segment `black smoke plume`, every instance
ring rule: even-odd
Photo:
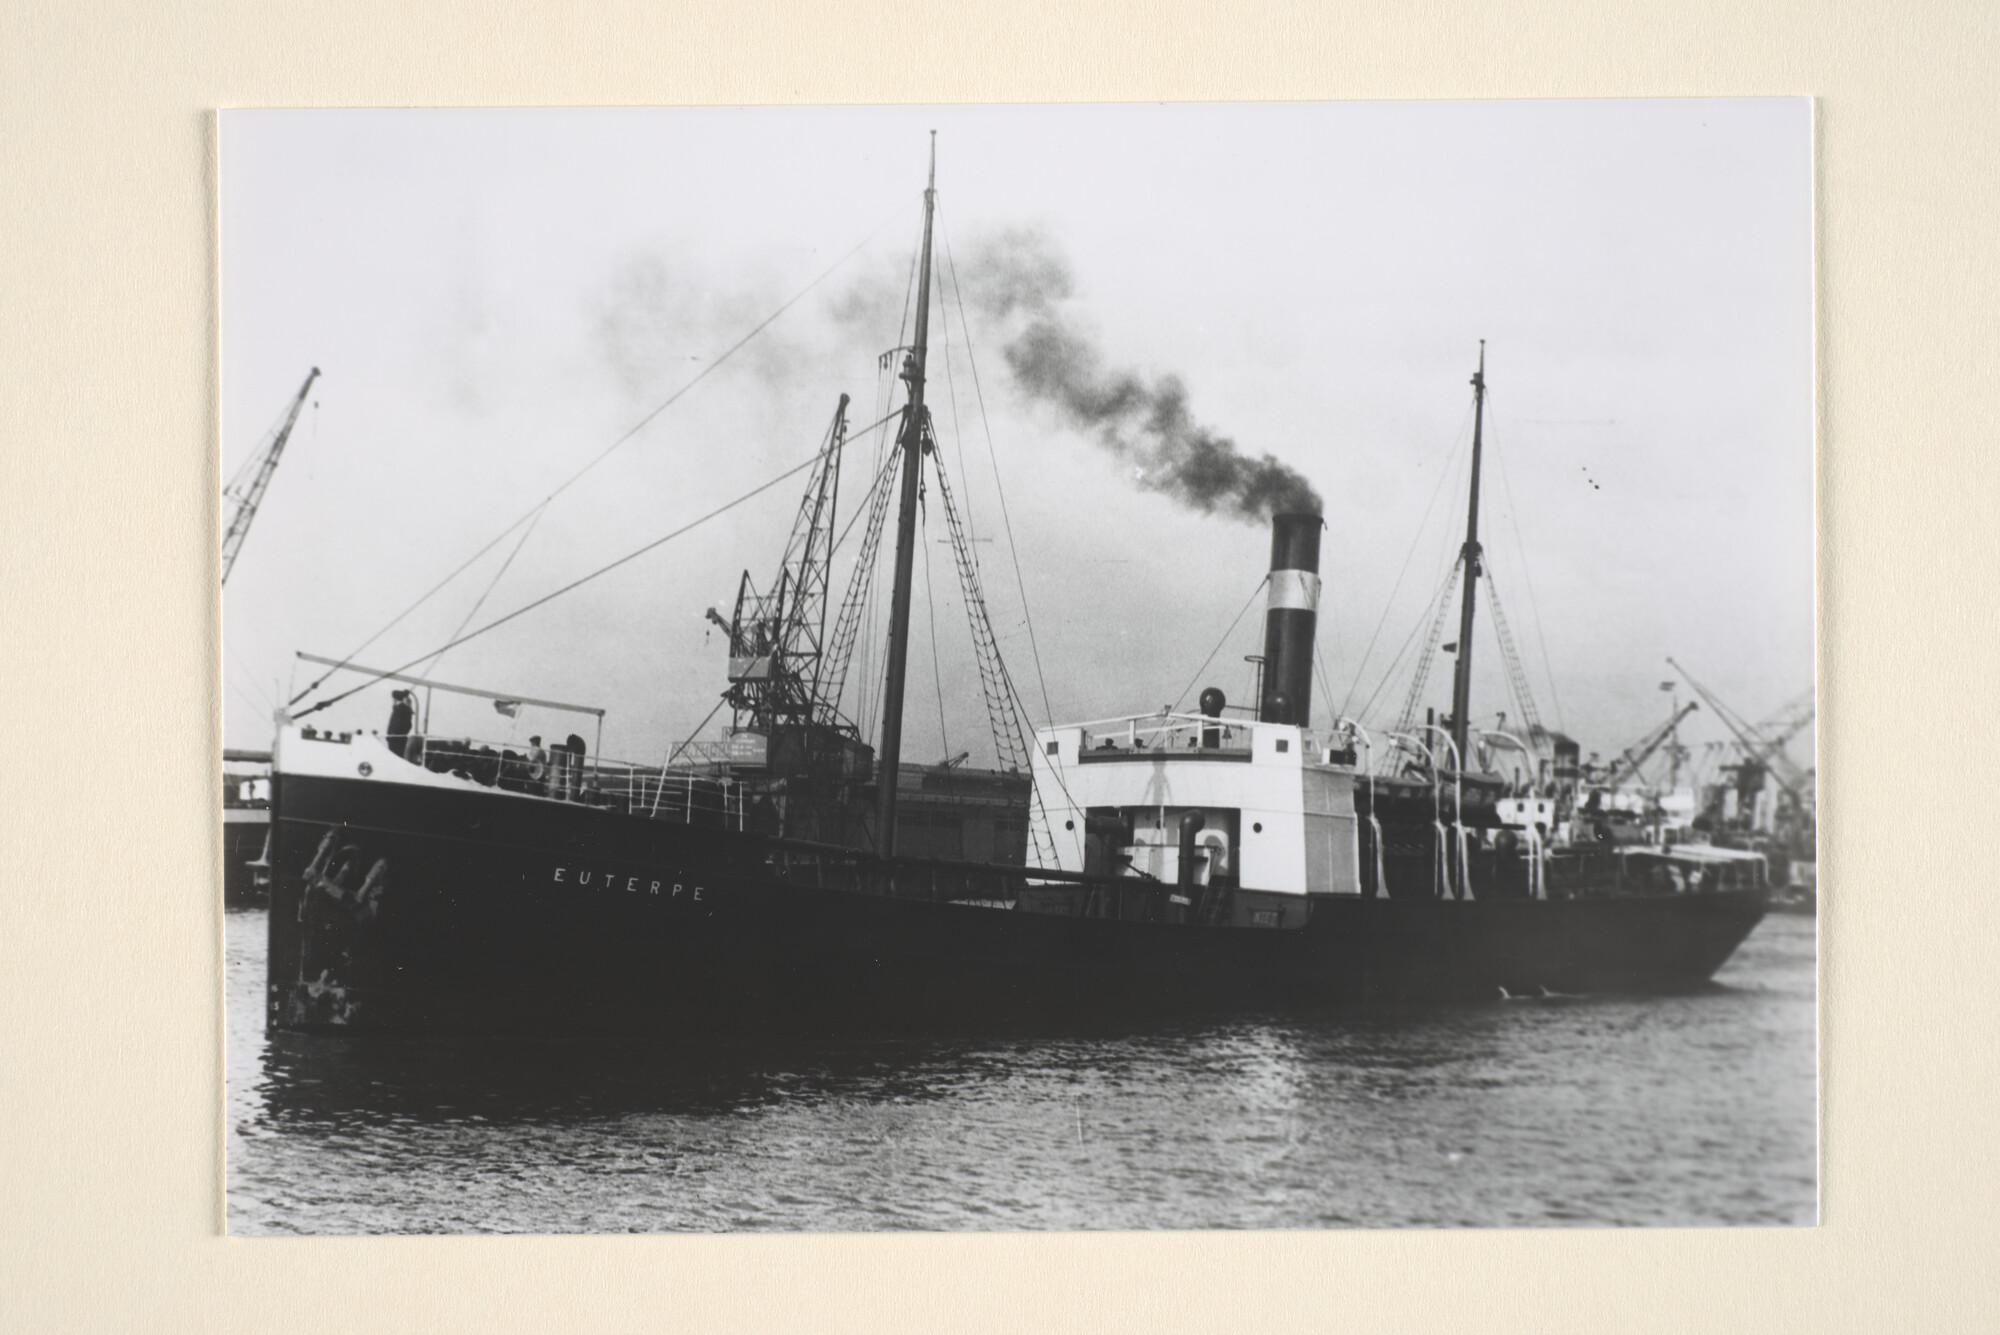
[[[1004,353],[1016,386],[1031,399],[1051,406],[1115,455],[1136,465],[1140,486],[1168,495],[1199,511],[1260,523],[1277,512],[1320,512],[1323,501],[1303,475],[1269,454],[1247,454],[1230,438],[1193,419],[1184,382],[1172,373],[1148,380],[1133,370],[1108,367],[1091,333],[1070,310],[1075,281],[1065,257],[1041,231],[1012,228],[981,241],[963,272],[967,297],[988,317],[1015,327]]]

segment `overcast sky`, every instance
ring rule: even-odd
[[[918,235],[929,129],[937,130],[940,239],[966,280],[965,317],[948,282],[934,320],[931,403],[951,479],[971,517],[1001,647],[1035,712],[1073,720],[1158,708],[1210,682],[1247,703],[1261,609],[1225,633],[1268,564],[1267,529],[1180,504],[1015,380],[1005,354],[1021,323],[981,298],[972,272],[1006,233],[1066,262],[1072,282],[1058,315],[1095,345],[1103,370],[1180,378],[1198,424],[1300,471],[1326,501],[1320,652],[1334,699],[1316,689],[1315,721],[1339,707],[1387,727],[1408,689],[1407,665],[1387,677],[1461,540],[1472,371],[1485,338],[1489,384],[1482,538],[1544,719],[1608,756],[1665,717],[1669,653],[1753,719],[1807,691],[1813,676],[1811,114],[1802,99],[1104,107],[223,113],[221,138],[222,476],[254,452],[312,365],[323,370],[225,594],[224,708],[229,746],[267,746],[270,705],[311,680],[293,651],[344,656],[830,268],[817,287],[553,503],[496,584],[511,538],[358,657],[391,668],[478,626],[712,510],[811,456],[843,391],[857,426],[878,416]],[[439,679],[608,707],[606,753],[653,762],[708,713],[724,683],[725,645],[701,612],[731,606],[742,569],[769,580],[798,504],[802,475],[562,599],[444,656]],[[928,505],[905,725],[911,759],[992,755],[940,512]],[[440,697],[433,726],[501,740],[576,726],[532,709],[512,724],[478,701]],[[1514,714],[1483,608],[1473,710]],[[384,726],[386,686],[315,716],[337,728]],[[851,514],[878,443],[859,436],[841,498]],[[1013,526],[1041,681],[1001,523],[996,472]],[[1683,734],[1696,748],[1727,735],[1705,710]],[[1439,660],[1424,700],[1448,705],[1450,659]]]

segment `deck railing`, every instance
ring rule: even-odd
[[[1191,753],[1242,759],[1250,756],[1258,720],[1242,712],[1217,717],[1170,712],[1119,717],[1069,725],[1081,730],[1080,761],[1140,755],[1175,757]],[[1314,762],[1353,766],[1357,759],[1353,739],[1339,732],[1325,733],[1301,729],[1301,754]]]
[[[1201,749],[1206,739],[1209,749],[1247,751],[1252,741],[1251,723],[1246,720],[1179,714],[1156,714],[1095,721],[1081,725],[1082,741],[1078,756],[1140,752],[1173,753]]]
[[[750,823],[746,785],[740,780],[707,767],[667,769],[659,765],[573,752],[562,748],[545,748],[539,760],[515,741],[495,742],[461,736],[413,735],[383,739],[404,758],[433,772],[454,775],[488,787],[548,800],[578,803],[661,820],[742,830]]]

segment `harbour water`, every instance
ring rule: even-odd
[[[1471,1005],[1354,1009],[1093,1031],[951,1034],[717,1045],[694,1033],[648,1043],[361,1041],[263,1032],[264,912],[226,916],[228,1228],[238,1234],[462,1232],[797,1231],[1811,1224],[1817,1213],[1814,920],[1767,917],[1707,989],[1684,997],[1542,997]]]

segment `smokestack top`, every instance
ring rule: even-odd
[[[1319,546],[1324,520],[1318,512],[1286,512],[1273,515],[1271,570],[1297,570],[1317,574],[1319,570]]]

